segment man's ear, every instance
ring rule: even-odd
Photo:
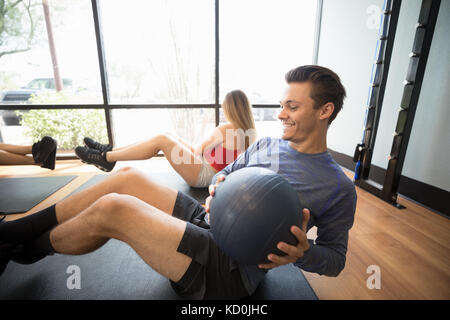
[[[330,102],[324,104],[321,109],[320,116],[320,120],[328,119],[333,114],[334,110],[334,104]]]

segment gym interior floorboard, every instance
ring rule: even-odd
[[[350,233],[346,267],[337,278],[321,276],[311,273],[303,272],[319,299],[450,299],[450,220],[400,196],[398,202],[406,207],[406,209],[397,209],[365,191],[357,187],[358,201],[354,225]],[[62,199],[95,175],[103,173],[92,166],[82,164],[77,160],[58,161],[54,171],[45,170],[35,166],[0,166],[0,178],[11,177],[65,175],[77,175],[78,177],[24,214],[7,215],[8,220],[15,219],[42,209]],[[115,167],[133,166],[148,172],[163,171],[171,171],[168,161],[162,158],[147,161],[120,163]],[[367,279],[373,274],[366,269],[373,265],[379,266],[381,273],[381,289],[371,289],[367,288]],[[316,229],[312,228],[308,234],[309,239],[316,237]],[[352,173],[347,171],[348,176],[352,178]]]

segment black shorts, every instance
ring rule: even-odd
[[[191,197],[179,191],[177,197],[172,216],[188,222],[177,251],[192,258],[192,262],[183,276],[178,282],[169,281],[173,288],[181,297],[188,299],[239,299],[247,297],[248,293],[243,283],[237,263],[227,256],[216,244],[209,229],[210,225],[203,220],[206,213],[204,207],[197,201]]]

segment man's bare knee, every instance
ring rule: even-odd
[[[138,170],[132,167],[123,167],[116,171],[117,174],[127,174],[132,171],[136,170]]]
[[[127,188],[125,187],[129,184],[133,185],[137,185],[140,181],[146,177],[145,173],[135,168],[129,167],[125,167],[120,169],[117,171],[116,180],[117,178],[118,187],[116,192],[121,193],[120,191]]]
[[[126,180],[129,174],[135,170],[137,169],[130,167],[123,167],[114,172],[110,175],[110,178],[120,182],[122,180]]]
[[[87,212],[90,216],[92,226],[96,233],[103,233],[112,229],[115,221],[120,221],[119,215],[123,215],[125,207],[131,196],[114,193],[110,193],[103,196],[93,203],[91,207]]]

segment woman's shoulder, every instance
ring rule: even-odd
[[[224,129],[234,129],[234,125],[232,123],[226,122],[228,123],[222,123],[217,126],[217,128]]]
[[[216,128],[218,130],[224,133],[227,130],[234,130],[236,129],[233,124],[229,123],[221,123],[223,124],[219,124]]]

